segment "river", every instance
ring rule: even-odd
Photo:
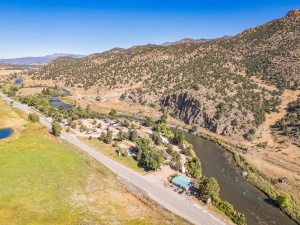
[[[263,193],[249,183],[241,174],[241,169],[236,164],[231,153],[223,149],[216,144],[190,133],[185,132],[186,140],[193,145],[195,153],[200,160],[202,165],[202,173],[207,177],[212,177],[216,178],[220,186],[220,198],[227,201],[232,204],[237,211],[245,214],[247,225],[295,225],[297,224],[278,208],[271,199],[270,199]],[[174,128],[171,128],[172,132],[176,132]]]
[[[64,110],[68,110],[70,107],[69,105],[62,102],[58,99],[56,100],[49,100],[51,106],[53,106],[54,103],[56,106],[62,105],[64,106]],[[71,93],[71,92],[65,89],[61,89],[63,93],[61,93],[66,95],[70,93]],[[55,96],[58,97],[60,96]]]

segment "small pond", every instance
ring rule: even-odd
[[[0,139],[3,139],[8,137],[12,135],[14,131],[12,131],[14,130],[9,128],[7,129],[0,129]]]
[[[18,79],[16,80],[15,81],[16,84],[22,84],[20,83],[24,80],[20,79]]]

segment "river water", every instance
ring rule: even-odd
[[[297,224],[277,207],[275,205],[273,201],[269,199],[266,195],[250,184],[241,174],[241,169],[236,164],[231,153],[223,149],[214,143],[192,134],[185,132],[186,140],[193,145],[195,153],[200,160],[202,165],[202,173],[207,177],[215,177],[220,186],[220,198],[227,201],[232,204],[237,211],[245,214],[247,225],[295,225]],[[171,128],[172,132],[176,132],[174,128]]]
[[[64,106],[64,110],[68,110],[70,107],[69,105],[64,103],[59,100],[49,100],[51,106],[53,106],[54,103],[56,106],[62,105]],[[67,95],[67,94],[71,93],[71,92],[65,89],[61,89],[63,93],[63,94]],[[57,97],[59,97],[58,95]]]

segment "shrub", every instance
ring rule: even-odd
[[[193,126],[191,130],[193,132],[197,131],[197,127],[195,126]]]
[[[30,121],[34,123],[39,122],[39,116],[35,113],[29,113],[28,117],[29,121]]]
[[[51,123],[52,127],[52,134],[55,136],[60,136],[62,128],[61,127],[58,122],[53,122]]]
[[[118,145],[117,141],[115,141],[112,145],[113,147],[117,147]]]

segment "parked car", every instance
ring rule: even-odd
[[[174,189],[175,192],[177,192],[181,189],[179,188]]]
[[[187,191],[186,194],[189,196],[191,196],[191,191]]]
[[[181,190],[177,193],[182,194],[186,191],[185,190]]]

